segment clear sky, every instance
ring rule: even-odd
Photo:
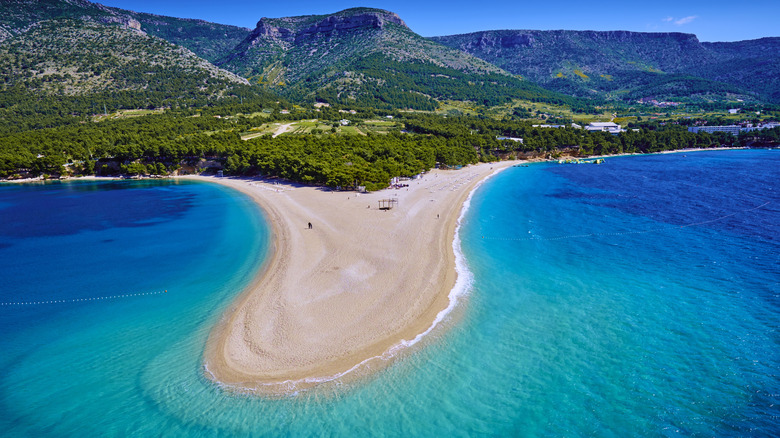
[[[347,8],[361,6],[380,8],[397,13],[412,30],[424,36],[450,35],[485,30],[508,29],[626,30],[641,32],[680,32],[696,34],[701,41],[734,41],[774,36],[780,36],[780,0],[671,0],[629,1],[533,0],[466,1],[462,0],[392,0],[271,1],[251,0],[97,0],[101,4],[137,11],[184,18],[198,18],[213,22],[253,28],[260,18],[333,13]]]

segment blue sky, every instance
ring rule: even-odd
[[[366,0],[360,1],[339,0],[325,1],[191,0],[101,0],[102,4],[131,10],[185,18],[197,18],[215,22],[253,28],[260,18],[333,13],[350,7],[365,6],[395,11],[416,32],[424,36],[446,35],[498,29],[518,29],[623,30],[643,32],[680,32],[696,34],[701,41],[735,41],[780,35],[780,0],[751,0],[746,2],[717,0],[698,0],[612,1],[536,0],[464,1],[460,0],[436,1],[405,0],[383,1]]]

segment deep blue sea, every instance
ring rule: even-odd
[[[475,192],[460,229],[461,248],[473,277],[470,291],[446,323],[412,352],[373,376],[339,387],[327,387],[275,400],[225,392],[203,376],[201,357],[210,330],[264,260],[270,233],[263,218],[246,196],[209,183],[157,181],[0,185],[0,436],[526,436],[530,437],[729,436],[776,437],[780,429],[780,150],[742,150],[611,158],[603,164],[560,165],[547,163],[509,169],[488,180]]]

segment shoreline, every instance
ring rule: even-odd
[[[360,213],[364,213],[365,204],[406,192],[388,189],[368,194],[328,191],[322,188],[259,178],[243,178],[203,176],[179,176],[168,178],[210,182],[230,187],[249,196],[262,212],[272,230],[270,252],[250,282],[227,306],[216,326],[211,329],[202,362],[204,375],[223,389],[233,392],[275,397],[293,395],[328,382],[338,385],[366,377],[384,369],[395,360],[416,351],[414,347],[435,330],[439,333],[452,323],[452,315],[467,294],[470,274],[460,251],[460,237],[458,231],[473,194],[480,185],[500,171],[517,164],[534,163],[528,159],[471,165],[460,170],[430,170],[424,178],[440,178],[446,188],[452,186],[454,197],[440,198],[429,192],[436,202],[451,202],[453,209],[442,215],[440,222],[444,224],[439,233],[438,248],[424,246],[411,251],[418,257],[441,257],[438,270],[427,283],[418,274],[416,282],[424,289],[426,303],[411,302],[413,314],[409,315],[404,306],[395,303],[395,308],[373,307],[374,314],[396,311],[400,322],[380,336],[369,337],[368,342],[348,345],[346,354],[329,352],[319,366],[311,361],[303,366],[293,365],[289,375],[282,371],[266,373],[245,367],[252,355],[270,355],[252,343],[247,321],[237,319],[254,313],[254,318],[275,308],[267,306],[253,310],[248,308],[257,304],[257,294],[268,294],[267,287],[277,268],[293,257],[295,249],[307,251],[311,248],[292,245],[290,232],[301,232],[290,226],[285,203],[280,199],[303,191],[306,199],[312,197],[326,199],[339,210],[363,203]],[[621,154],[600,156],[611,157],[747,149],[743,148],[710,148],[663,151],[650,154]],[[380,232],[389,231],[389,239],[395,238],[394,229],[383,226],[363,234],[364,241],[383,237]],[[403,220],[406,213],[397,208],[389,212],[376,211],[375,205],[368,204],[370,212]],[[413,179],[410,189],[415,193],[441,183],[426,180],[423,186],[417,188]],[[120,178],[95,176],[63,180],[123,180]],[[373,300],[386,299],[393,292],[385,290],[373,296]],[[344,221],[352,214],[351,209],[346,218],[337,214],[326,219]],[[461,184],[460,177],[473,171],[473,178]],[[350,223],[340,231],[350,232],[356,224]],[[422,207],[419,200],[409,199],[412,206]],[[241,363],[235,367],[237,348]],[[351,330],[358,331],[358,324],[351,324]],[[299,214],[293,221],[301,221],[305,218]],[[407,293],[399,298],[416,298]],[[338,306],[331,305],[331,310],[340,310]],[[418,232],[427,228],[424,222]],[[364,320],[370,320],[370,314],[366,313]],[[402,202],[401,206],[405,209],[408,203]],[[554,162],[558,159],[550,159],[543,162]],[[287,354],[287,361],[295,355]],[[388,282],[381,283],[386,290]],[[319,223],[315,223],[315,229],[319,230]],[[233,341],[227,339],[232,332]],[[317,273],[311,270],[303,274]]]
[[[468,289],[470,277],[460,250],[457,232],[475,189],[491,176],[514,165],[516,161],[475,164],[459,170],[433,170],[401,190],[388,189],[366,194],[326,191],[321,188],[288,184],[271,184],[268,180],[206,177],[182,177],[188,179],[218,183],[246,193],[264,212],[272,229],[271,254],[257,275],[225,312],[210,334],[203,356],[204,376],[230,391],[273,396],[289,395],[328,382],[358,378],[383,369],[402,352],[417,344],[444,321]],[[398,198],[398,206],[388,211],[380,211],[376,206],[378,199]],[[313,230],[307,229],[304,214],[317,217]],[[315,234],[321,229],[324,236],[321,240]]]
[[[585,160],[607,158],[642,156],[660,155],[695,152],[716,151],[745,150],[750,150],[754,148],[746,147],[719,147],[717,148],[692,148],[672,150],[667,150],[655,152],[643,153],[624,153],[616,154],[594,155],[583,156],[575,155],[567,155],[556,158],[521,159],[516,160],[518,161],[530,164],[533,163],[554,163],[565,158],[572,158]]]
[[[273,239],[270,258],[250,284],[234,301],[210,334],[204,354],[203,365],[204,375],[218,385],[230,391],[268,396],[281,396],[295,394],[329,382],[339,384],[357,379],[385,368],[401,353],[410,349],[438,327],[455,308],[470,284],[470,272],[460,251],[459,226],[468,209],[472,195],[479,186],[495,174],[517,164],[533,162],[525,159],[473,165],[460,170],[431,170],[425,176],[454,175],[478,168],[490,168],[491,172],[481,173],[478,179],[469,184],[467,190],[462,190],[455,204],[461,207],[441,218],[446,221],[445,241],[439,244],[449,248],[445,269],[450,275],[436,277],[444,280],[434,294],[429,294],[433,299],[426,311],[408,321],[405,327],[395,329],[378,341],[359,346],[348,354],[307,367],[291,367],[289,372],[269,372],[247,366],[246,349],[252,350],[251,340],[247,337],[246,316],[247,308],[252,306],[252,299],[263,293],[284,257],[288,257],[297,250],[283,244],[289,238],[280,218],[284,210],[279,211],[269,197],[277,193],[301,189],[320,192],[320,197],[337,196],[356,196],[355,192],[325,192],[322,188],[286,183],[274,183],[258,178],[223,178],[196,176],[178,177],[224,184],[250,196],[266,214],[272,230]],[[374,200],[395,193],[392,188],[369,194],[357,195],[367,200]],[[682,153],[697,151],[732,150],[736,148],[665,150],[657,154]],[[604,158],[653,154],[616,154],[587,158]],[[253,183],[266,186],[260,191],[250,189]],[[259,348],[257,357],[267,354]],[[233,359],[237,356],[245,356],[238,360],[239,366]],[[542,162],[556,162],[556,158]]]
[[[686,153],[696,152],[715,151],[742,150],[748,150],[753,148],[743,147],[720,147],[716,148],[689,148],[685,149],[669,150],[647,153],[627,153],[608,155],[589,156],[584,159],[601,158],[627,157],[634,156],[663,155],[669,154]]]

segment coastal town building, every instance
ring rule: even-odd
[[[774,122],[767,123],[755,126],[749,125],[744,127],[740,125],[709,126],[688,127],[688,131],[693,133],[706,132],[710,133],[717,132],[725,132],[735,136],[739,135],[740,132],[749,132],[775,128],[780,127],[780,123]]]
[[[625,131],[620,125],[613,122],[595,122],[588,124],[585,128],[586,130],[592,132],[597,132],[599,131],[604,132],[608,132],[611,134],[616,135],[620,133]]]
[[[736,125],[727,125],[725,126],[709,126],[689,127],[687,131],[695,133],[705,132],[709,133],[720,132],[725,132],[734,135],[738,135],[742,126]]]

